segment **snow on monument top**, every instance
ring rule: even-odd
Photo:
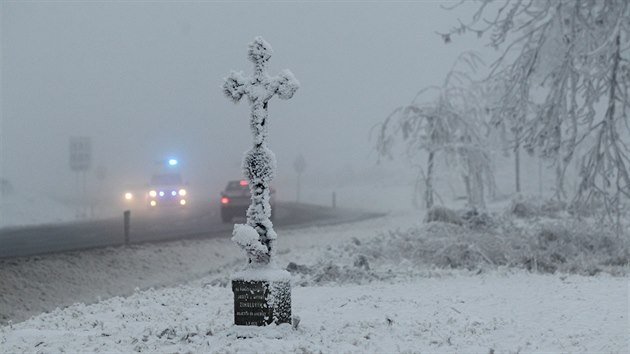
[[[273,50],[270,44],[261,37],[257,36],[254,41],[249,44],[248,57],[256,66],[260,66],[264,67],[265,64],[270,58],[273,53]]]

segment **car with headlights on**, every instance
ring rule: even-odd
[[[134,209],[145,205],[146,186],[140,185],[133,186],[131,185],[127,185],[124,190],[120,191],[120,195],[117,206],[121,206],[126,209]]]
[[[225,189],[221,194],[220,202],[221,208],[221,217],[223,222],[231,222],[236,217],[246,217],[246,213],[248,208],[251,203],[251,195],[248,180],[232,180],[234,181],[229,181]],[[270,203],[272,211],[271,218],[273,221],[275,200],[275,191],[272,187],[270,190]]]
[[[171,173],[165,173],[155,174],[152,176],[147,197],[148,206],[152,208],[175,206],[183,207],[187,205],[188,201],[188,194],[187,187],[179,173],[169,172]]]

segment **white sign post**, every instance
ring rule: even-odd
[[[72,171],[76,172],[77,176],[77,181],[81,178],[82,202],[83,206],[82,211],[79,211],[77,216],[84,218],[88,214],[85,212],[87,195],[86,188],[86,171],[88,171],[91,165],[92,145],[90,137],[71,137],[69,146],[70,160],[70,167]]]
[[[301,184],[300,185],[301,176],[304,171],[306,167],[306,162],[302,154],[299,154],[294,161],[293,165],[295,170],[297,174],[296,200],[297,204],[298,203],[300,202],[300,198]]]

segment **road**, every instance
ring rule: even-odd
[[[122,212],[120,218],[48,225],[43,225],[0,229],[0,259],[29,256],[67,251],[120,245],[124,243],[123,219]],[[130,226],[130,243],[156,242],[190,238],[230,237],[234,223],[223,223],[220,219],[219,207],[214,204],[180,209],[151,210],[131,211]],[[349,222],[377,216],[380,214],[302,204],[277,202],[274,226],[280,230],[291,227],[302,227]]]

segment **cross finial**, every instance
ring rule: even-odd
[[[231,99],[236,103],[246,94],[251,102],[267,103],[276,93],[280,99],[290,99],[299,87],[299,83],[289,70],[283,70],[277,77],[269,77],[266,72],[266,66],[273,53],[271,45],[258,35],[249,45],[248,50],[248,58],[254,65],[254,75],[251,77],[245,77],[242,72],[231,71],[228,77],[224,79],[223,91],[227,97]]]
[[[249,44],[248,56],[250,60],[254,63],[255,67],[255,72],[263,72],[266,66],[267,61],[268,61],[273,53],[273,50],[268,42],[265,41],[262,37],[258,36],[259,37],[255,37],[254,41]]]

